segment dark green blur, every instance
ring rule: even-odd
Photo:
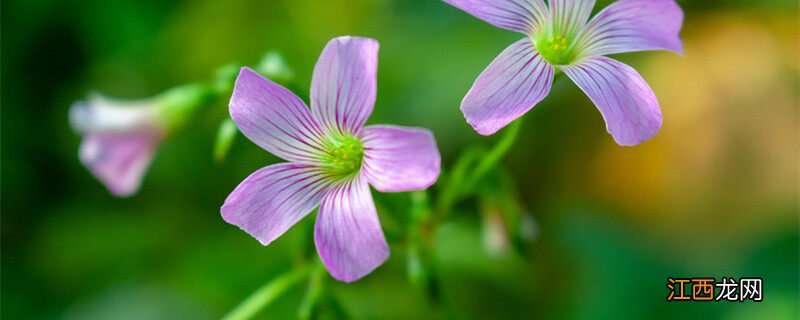
[[[410,281],[408,256],[421,254],[407,241],[425,235],[406,230],[420,215],[413,195],[373,193],[392,254],[388,262],[366,278],[352,284],[338,283],[325,273],[315,315],[323,318],[390,319],[408,318],[727,319],[798,319],[800,295],[800,209],[798,203],[800,65],[798,6],[795,0],[679,0],[687,16],[682,34],[687,54],[652,52],[614,56],[636,68],[658,94],[665,125],[654,139],[632,148],[618,147],[607,133],[599,112],[576,86],[563,77],[554,84],[551,95],[524,117],[520,135],[498,169],[491,170],[473,194],[459,200],[431,237],[424,265],[412,265]],[[315,212],[267,248],[221,218],[219,208],[230,191],[251,172],[279,160],[238,135],[222,163],[214,162],[214,139],[227,111],[227,98],[217,100],[162,144],[138,195],[123,200],[112,197],[77,160],[79,137],[70,130],[66,114],[71,103],[95,91],[117,98],[142,99],[184,83],[214,80],[217,68],[233,63],[255,67],[268,50],[279,52],[294,72],[290,88],[306,100],[313,67],[327,40],[344,34],[371,37],[380,41],[377,105],[369,122],[427,127],[434,132],[443,157],[444,175],[428,194],[434,209],[461,150],[493,146],[500,136],[481,137],[465,122],[458,105],[478,74],[506,47],[522,36],[484,23],[438,0],[134,1],[75,1],[7,0],[0,4],[2,27],[1,205],[2,211],[1,318],[10,319],[215,319],[225,314],[264,283],[289,271],[299,261],[314,257],[312,233]],[[666,302],[669,277],[764,277],[764,302]],[[308,284],[302,283],[265,309],[261,318],[294,318],[300,311]]]

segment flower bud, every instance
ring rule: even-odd
[[[90,171],[93,175],[105,185],[112,194],[122,197],[131,195],[139,189],[143,177],[153,157],[157,146],[168,133],[182,125],[198,106],[202,105],[209,95],[209,90],[205,85],[192,84],[174,88],[150,99],[131,101],[124,101],[107,98],[97,94],[91,95],[88,100],[76,102],[70,109],[69,118],[71,125],[75,131],[84,137],[79,149],[79,159]]]

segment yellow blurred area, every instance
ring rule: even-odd
[[[666,54],[649,54],[650,60],[636,67],[650,84],[659,98],[664,118],[663,127],[656,138],[635,148],[622,151],[616,145],[606,144],[592,163],[594,175],[589,188],[600,197],[617,201],[628,210],[619,210],[619,214],[628,214],[652,231],[667,235],[686,235],[712,228],[720,242],[747,234],[751,236],[777,228],[797,228],[792,224],[780,226],[798,214],[797,209],[785,210],[795,204],[798,196],[798,60],[798,25],[792,14],[781,16],[738,12],[710,14],[699,20],[688,19],[683,32],[686,52],[684,57]],[[692,242],[695,237],[689,236],[675,240]]]

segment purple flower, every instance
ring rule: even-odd
[[[70,110],[70,122],[75,130],[84,135],[79,151],[79,159],[108,189],[113,194],[119,196],[129,196],[138,190],[145,172],[151,161],[158,143],[163,139],[166,131],[166,123],[160,119],[158,104],[152,101],[119,102],[96,95],[87,100],[75,103]]]
[[[325,266],[334,278],[349,283],[366,275],[383,263],[390,253],[381,228],[368,184],[383,193],[426,189],[437,180],[440,170],[440,156],[431,132],[425,129],[378,125],[363,126],[373,109],[376,96],[376,79],[378,44],[375,40],[355,37],[340,37],[329,41],[315,66],[311,87],[311,108],[290,91],[261,76],[249,68],[243,68],[238,76],[230,103],[231,116],[241,132],[257,145],[288,162],[271,165],[256,171],[239,184],[226,200],[221,209],[222,216],[226,221],[239,227],[266,246],[319,205],[314,236],[317,250]]]
[[[168,133],[182,124],[194,108],[202,104],[209,94],[208,87],[197,84],[190,84],[174,88],[150,99],[135,101],[122,101],[106,98],[96,94],[91,96],[87,101],[79,101],[72,105],[69,112],[70,122],[74,130],[85,136],[79,148],[79,159],[92,173],[99,180],[105,185],[112,194],[122,197],[134,194],[139,188],[145,173],[151,162],[158,145]]]
[[[531,109],[549,93],[556,68],[560,69],[584,91],[599,109],[606,123],[607,130],[619,145],[636,145],[654,136],[660,129],[662,118],[658,102],[652,90],[633,68],[603,55],[648,50],[670,50],[681,54],[683,50],[679,34],[683,20],[683,12],[673,0],[621,0],[609,5],[588,22],[595,0],[549,0],[549,7],[541,0],[443,0],[497,27],[522,33],[526,36],[503,51],[480,75],[462,102],[461,108],[467,120],[479,134],[491,135]]]

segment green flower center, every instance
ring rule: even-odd
[[[326,144],[327,154],[322,157],[323,166],[332,177],[340,178],[344,178],[352,176],[360,169],[364,154],[363,147],[359,139],[351,135],[337,135],[331,137]]]
[[[537,50],[543,58],[552,65],[567,65],[573,63],[577,56],[577,51],[568,38],[562,35],[555,35],[544,33],[534,37],[534,43]]]

